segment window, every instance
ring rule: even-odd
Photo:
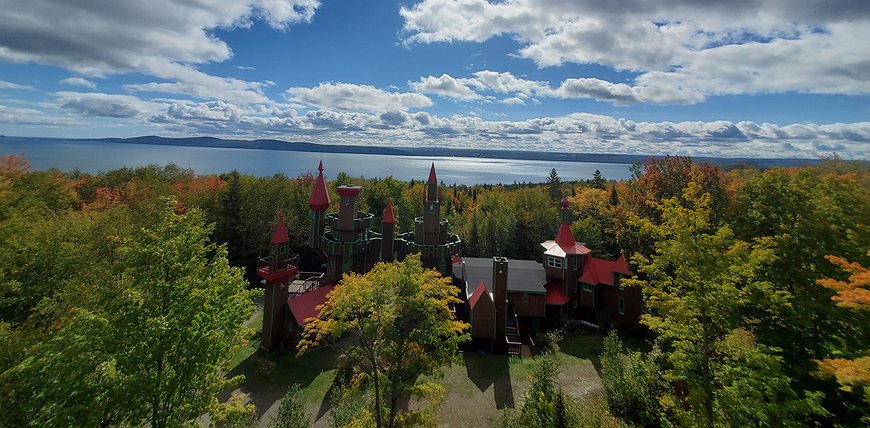
[[[272,246],[271,249],[271,254],[274,255],[277,253],[277,248],[274,246]]]
[[[529,297],[528,293],[523,293],[523,303],[528,303]]]
[[[287,253],[287,247],[283,246],[279,248],[279,253],[282,254],[282,255]]]
[[[577,307],[577,300],[574,300],[573,303],[573,308],[576,309]]]
[[[591,285],[587,284],[583,284],[583,291],[589,293],[593,293],[594,289],[595,288]]]
[[[562,269],[563,267],[563,259],[557,257],[549,256],[548,255],[547,261],[547,265],[550,267],[558,269]]]
[[[576,282],[573,286],[573,291],[575,294],[578,290],[578,288]]]
[[[434,210],[435,208],[434,204],[429,204],[429,214],[434,214]]]
[[[351,205],[352,198],[348,197],[342,198],[343,200],[343,204],[346,205]]]
[[[624,315],[625,307],[624,303],[624,299],[620,297],[619,300],[619,313],[620,315]]]
[[[573,270],[576,271],[578,270],[578,257],[573,257]]]

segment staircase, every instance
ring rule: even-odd
[[[519,330],[517,317],[511,305],[508,303],[507,310],[507,316],[505,330],[507,349],[508,354],[511,355],[521,356],[522,348],[522,342]]]

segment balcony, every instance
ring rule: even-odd
[[[297,274],[298,270],[298,256],[286,257],[275,260],[270,256],[258,258],[257,275],[269,282],[282,281]]]

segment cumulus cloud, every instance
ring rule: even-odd
[[[85,87],[91,89],[96,89],[96,84],[88,80],[81,77],[69,77],[61,80],[59,83],[74,86],[78,86]]]
[[[417,93],[388,92],[369,85],[361,85],[346,83],[322,83],[313,88],[301,87],[288,88],[287,93],[291,101],[297,102],[326,109],[333,109],[349,111],[377,112],[404,111],[411,109],[423,108],[432,105],[432,101],[424,95]]]
[[[421,77],[419,81],[415,82],[409,82],[409,85],[415,90],[419,92],[463,100],[473,100],[483,98],[471,89],[462,81],[456,79],[447,74],[443,74],[439,77],[430,76],[426,77]]]
[[[542,68],[566,63],[597,64],[639,73],[630,91],[619,83],[593,82],[574,82],[575,90],[618,103],[626,103],[635,100],[662,103],[695,103],[710,95],[792,91],[829,94],[870,94],[870,51],[856,41],[870,39],[870,3],[810,1],[797,3],[773,1],[735,3],[731,1],[691,2],[676,0],[649,2],[624,2],[532,0],[511,0],[496,2],[485,0],[423,0],[413,5],[401,7],[400,13],[404,20],[403,30],[408,44],[462,41],[482,42],[498,35],[511,35],[521,44],[516,55],[533,60]]]
[[[113,73],[139,72],[168,81],[177,86],[158,86],[153,89],[190,90],[192,95],[241,101],[268,102],[257,91],[258,84],[208,75],[194,68],[196,64],[223,61],[231,57],[231,48],[210,31],[219,28],[248,27],[255,20],[261,20],[280,31],[295,23],[310,22],[320,2],[316,0],[215,0],[206,2],[191,0],[117,1],[107,2],[60,2],[0,0],[0,8],[5,11],[0,16],[0,59],[15,62],[36,62],[58,66],[86,76],[100,76]]]
[[[2,80],[0,80],[0,89],[26,90],[35,90],[35,88],[31,86],[18,84]]]
[[[64,91],[55,93],[57,97],[55,104],[63,109],[67,109],[86,116],[125,119],[140,117],[161,109],[165,106],[161,103],[142,100],[134,96],[101,93],[68,92]]]
[[[46,113],[45,111],[33,109],[7,106],[0,104],[0,123],[12,125],[30,125],[43,127],[69,126],[80,125],[74,119],[59,115]]]

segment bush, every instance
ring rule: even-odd
[[[644,358],[640,352],[626,352],[622,343],[615,332],[611,331],[605,339],[601,357],[602,379],[610,409],[612,413],[630,423],[647,427],[660,426],[660,407],[658,399],[663,394],[663,387],[656,360],[659,351],[654,350]]]

